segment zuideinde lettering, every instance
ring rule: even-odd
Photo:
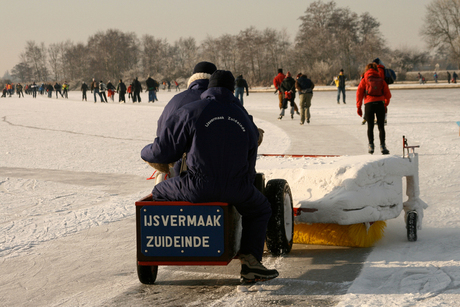
[[[205,248],[209,247],[209,236],[201,236],[203,237],[197,236],[146,236],[148,241],[146,245],[148,247],[178,247],[182,248],[187,247],[191,247],[195,248],[200,247],[205,247]]]

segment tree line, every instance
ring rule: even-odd
[[[326,84],[343,68],[350,79],[358,79],[366,64],[378,57],[388,66],[397,71],[399,79],[404,78],[406,72],[424,65],[440,62],[447,65],[460,47],[458,33],[456,45],[451,51],[445,48],[434,57],[427,52],[408,47],[392,50],[386,46],[385,39],[380,31],[380,24],[375,17],[366,12],[359,15],[346,7],[338,7],[335,1],[324,2],[320,0],[311,3],[302,16],[298,32],[292,42],[286,31],[269,28],[259,30],[252,26],[235,35],[225,34],[216,38],[208,36],[199,45],[193,37],[181,38],[171,44],[165,39],[160,39],[148,34],[139,38],[134,32],[123,32],[117,29],[110,29],[104,32],[100,31],[89,37],[86,43],[75,43],[69,40],[48,45],[27,40],[25,49],[20,55],[20,60],[11,71],[12,77],[22,82],[38,82],[71,80],[80,82],[94,78],[106,80],[131,79],[138,77],[145,78],[149,75],[158,80],[188,79],[196,62],[205,60],[215,63],[218,68],[232,71],[235,76],[242,74],[251,86],[270,86],[278,68],[282,68],[295,74],[299,72],[306,74],[317,84]],[[426,27],[425,39],[429,40],[429,31],[435,31],[430,27]],[[439,42],[432,40],[432,46],[440,46]],[[434,0],[435,3],[447,0]]]

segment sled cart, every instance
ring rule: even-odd
[[[148,195],[135,203],[136,209],[137,263],[138,278],[142,284],[153,284],[157,278],[158,266],[167,265],[195,266],[200,265],[226,265],[236,256],[239,249],[242,228],[240,215],[231,204],[215,202],[211,203],[167,202],[152,201],[152,196]],[[293,244],[294,216],[292,197],[290,188],[286,180],[280,179],[269,180],[265,186],[265,176],[258,172],[255,182],[256,187],[268,198],[273,211],[267,230],[266,245],[271,254],[276,256],[289,253]],[[155,178],[157,184],[165,179],[165,174],[160,173]]]

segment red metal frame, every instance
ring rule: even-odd
[[[229,261],[206,261],[200,261],[202,262],[196,261],[183,261],[179,262],[179,261],[174,262],[162,261],[138,261],[138,264],[142,266],[157,266],[161,265],[178,266],[188,266],[186,265],[193,266],[226,266],[231,260]],[[232,260],[235,259],[234,257]]]
[[[309,157],[313,158],[322,157],[340,157],[340,155],[307,155],[289,154],[259,154],[262,156],[275,157],[279,156],[280,157],[291,157],[296,158]]]

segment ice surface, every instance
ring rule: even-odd
[[[134,202],[149,193],[151,185],[146,179],[154,171],[140,160],[140,149],[154,139],[157,119],[167,101],[174,93],[160,92],[160,101],[153,104],[130,104],[81,102],[80,92],[71,92],[68,100],[44,98],[0,98],[0,105],[0,296],[5,306],[101,306],[152,305],[159,295],[161,305],[265,306],[274,302],[289,304],[308,299],[341,306],[455,306],[459,300],[460,272],[460,206],[458,200],[460,193],[460,139],[456,123],[460,118],[460,103],[457,89],[394,91],[388,114],[387,147],[395,157],[367,156],[366,128],[362,126],[353,104],[353,92],[347,91],[348,105],[336,105],[335,92],[314,94],[312,102],[312,120],[309,125],[299,126],[297,118],[278,121],[277,97],[270,93],[251,94],[245,98],[245,106],[254,117],[256,123],[267,132],[259,153],[276,154],[319,154],[344,156],[333,158],[291,158],[259,157],[257,169],[264,172],[267,179],[284,178],[290,183],[296,205],[315,206],[324,201],[324,195],[354,194],[348,197],[363,203],[377,199],[397,199],[398,211],[409,199],[400,183],[405,167],[398,162],[402,153],[402,135],[407,135],[410,144],[419,144],[419,197],[428,204],[418,242],[407,242],[402,217],[390,219],[384,237],[364,261],[361,273],[353,282],[336,283],[304,280],[316,271],[300,265],[308,253],[284,258],[269,258],[263,263],[280,271],[280,277],[264,285],[262,290],[240,293],[232,282],[238,274],[237,263],[219,271],[203,268],[201,273],[188,271],[180,267],[167,267],[159,273],[159,284],[165,295],[157,294],[154,287],[140,287],[135,272],[135,249]],[[198,284],[200,280],[209,280],[201,292],[181,286],[187,278]],[[229,279],[228,286],[216,286],[219,280]],[[311,289],[317,289],[321,295],[312,295]],[[385,175],[387,167],[395,177]],[[344,202],[344,208],[356,205]],[[334,274],[325,270],[321,275]]]

